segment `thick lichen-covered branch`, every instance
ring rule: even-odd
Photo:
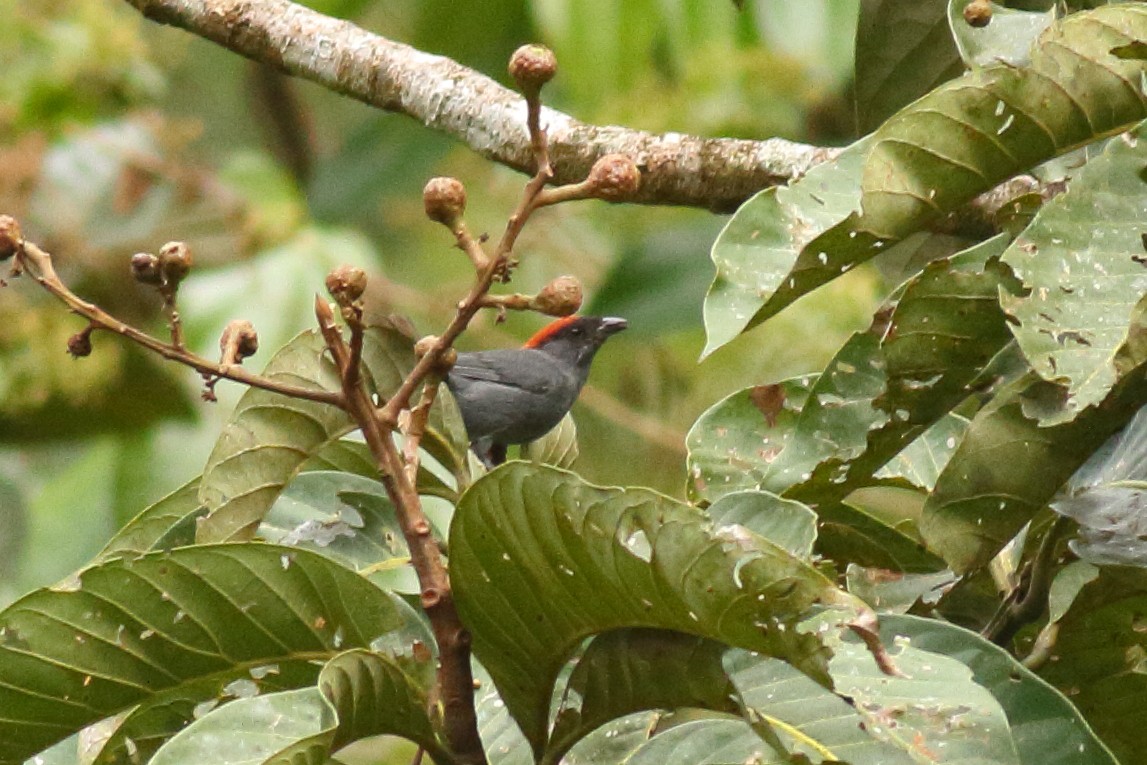
[[[426,53],[286,0],[126,0],[150,19],[184,29],[240,54],[377,107],[411,116],[429,127],[447,133],[488,159],[533,175],[535,150],[531,143],[522,95],[448,58]],[[836,154],[836,149],[811,146],[781,139],[749,140],[699,137],[675,133],[658,134],[621,127],[590,125],[553,109],[542,109],[539,120],[546,131],[555,183],[570,184],[585,178],[595,161],[608,154],[623,154],[634,159],[642,172],[642,187],[628,202],[702,207],[730,211],[760,189],[788,181]]]

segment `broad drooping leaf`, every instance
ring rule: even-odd
[[[1029,66],[998,65],[981,68],[943,85],[900,111],[862,142],[851,146],[823,171],[818,167],[785,190],[763,192],[740,209],[712,248],[717,273],[705,303],[707,354],[805,295],[1013,175],[1074,148],[1131,127],[1147,115],[1147,100],[1140,80],[1147,71],[1145,60],[1126,53],[1147,40],[1147,8],[1126,2],[1076,14],[1050,26],[1037,40]],[[859,166],[862,195],[856,199],[856,173]]]
[[[1144,61],[1118,56],[1118,51],[1147,40],[1147,8],[1128,2],[1072,15],[1050,26],[1036,41],[1029,66],[996,65],[979,69],[932,92],[888,120],[875,134],[863,169],[863,228],[881,237],[899,238],[1014,174],[1075,147],[1129,128],[1147,116],[1147,98],[1140,80],[1147,70]]]
[[[437,761],[448,762],[448,756],[435,734],[427,710],[426,687],[405,672],[400,661],[384,654],[354,649],[333,658],[320,673],[318,686],[244,698],[215,709],[191,724],[162,747],[150,762],[156,765],[179,765],[190,762],[208,762],[229,765],[258,761],[272,765],[325,765],[334,750],[352,741],[383,734],[398,735],[416,742]]]
[[[323,557],[304,550],[267,545],[222,545],[184,548],[98,564],[54,588],[35,591],[0,613],[0,710],[0,763],[20,762],[84,726],[144,702],[163,703],[188,694],[198,701],[224,696],[227,684],[240,680],[258,687],[260,674],[278,683],[284,676],[315,678],[314,660],[322,662],[349,648],[369,646],[380,639],[398,642],[408,620],[393,598],[352,572]]]
[[[253,388],[244,395],[219,438],[203,473],[199,498],[209,509],[209,517],[199,525],[198,541],[209,542],[249,538],[286,483],[297,474],[306,460],[355,427],[348,414],[331,405],[293,398]],[[338,375],[319,333],[312,330],[299,335],[272,358],[263,374],[280,382],[327,391],[340,391]],[[397,388],[414,361],[411,338],[398,323],[367,328],[362,355],[370,390],[384,397]],[[426,445],[451,440],[443,436],[427,434]]]
[[[1138,762],[1147,743],[1147,708],[1137,702],[1147,696],[1147,574],[1140,568],[1100,568],[1100,577],[1084,586],[1065,616],[1060,619],[1057,639],[1051,651],[1052,659],[1039,670],[1040,675],[1064,693],[1124,764]]]
[[[1002,258],[1022,281],[1023,291],[1017,295],[1003,295],[1000,302],[1013,319],[1012,331],[1030,364],[1042,377],[1067,387],[1066,405],[1043,424],[1065,422],[1101,400],[1119,378],[1147,356],[1142,350],[1147,334],[1141,302],[1147,291],[1147,254],[1144,250],[1142,211],[1147,189],[1142,170],[1147,161],[1147,131],[1139,128],[1109,142],[1105,152],[1088,162],[1070,181],[1066,192],[1049,201]]]
[[[1042,414],[1058,412],[1063,406],[1062,390],[1031,373],[1007,387],[977,413],[926,503],[919,528],[929,548],[944,558],[951,568],[961,574],[984,565],[1015,535],[1112,433],[1124,426],[1147,399],[1143,366],[1134,374],[1123,379],[1100,404],[1059,425],[1043,427],[1039,421]]]
[[[711,255],[716,272],[704,302],[704,320],[708,342],[701,356],[708,355],[746,330],[760,323],[777,310],[766,311],[767,303],[787,302],[849,269],[845,255],[834,256],[832,265],[822,247],[795,267],[801,249],[852,214],[860,204],[859,183],[867,142],[863,141],[844,150],[839,156],[812,169],[805,176],[785,187],[767,189],[746,202],[733,217],[713,244]],[[865,252],[863,259],[871,257],[872,238],[839,242],[849,251]]]
[[[1009,733],[1021,763],[1043,765],[1117,765],[1117,761],[1084,720],[1072,702],[1025,667],[1006,651],[975,633],[938,620],[906,615],[886,615],[881,619],[881,638],[891,644],[902,644],[897,635],[908,639],[907,645],[924,655],[938,655],[959,661],[971,670],[971,679],[991,694],[1006,714]],[[890,709],[896,710],[895,701],[890,700]]]
[[[964,70],[948,24],[948,0],[863,0],[860,5],[856,36],[855,67],[855,98],[860,132],[870,132],[897,110],[946,81],[961,74]]]
[[[817,606],[840,610],[839,620],[866,619],[870,613],[807,563],[738,525],[713,529],[702,512],[646,490],[594,488],[567,472],[515,463],[497,469],[475,483],[461,499],[451,530],[451,570],[459,612],[473,633],[475,653],[495,680],[502,699],[538,753],[544,750],[551,688],[566,657],[586,636],[619,628],[648,627],[676,630],[780,657],[821,682],[827,682],[822,636],[799,631],[796,626]]]

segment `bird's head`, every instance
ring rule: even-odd
[[[627,320],[618,317],[569,316],[557,320],[544,327],[528,340],[524,347],[543,351],[557,358],[587,370],[596,352],[609,337],[627,328]]]

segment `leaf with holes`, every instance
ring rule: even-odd
[[[1026,358],[1042,377],[1067,387],[1067,405],[1042,424],[1051,425],[1068,420],[1103,399],[1114,383],[1145,357],[1135,349],[1147,339],[1147,328],[1140,305],[1147,290],[1147,255],[1144,251],[1142,209],[1147,190],[1141,170],[1147,162],[1147,130],[1140,128],[1110,142],[1103,153],[1090,161],[1071,179],[1066,192],[1049,201],[1002,258],[1022,282],[1022,293],[1001,295],[1002,306],[1014,320],[1012,330]]]
[[[1055,494],[1070,477],[1112,433],[1125,425],[1139,407],[1147,403],[1143,365],[1137,372],[1118,383],[1100,406],[1090,408],[1071,421],[1048,427],[1040,426],[1040,415],[1063,410],[1062,390],[1031,373],[1005,388],[977,414],[926,501],[919,529],[930,549],[942,556],[952,569],[963,574],[986,564]]]
[[[1074,14],[1050,26],[1036,41],[1029,66],[1017,67],[1004,64],[978,69],[933,91],[889,119],[873,135],[872,147],[865,160],[862,182],[863,228],[879,237],[900,238],[1021,171],[1081,145],[1125,130],[1147,116],[1147,97],[1141,85],[1147,69],[1144,61],[1118,57],[1117,50],[1147,39],[1147,7],[1123,3]]]

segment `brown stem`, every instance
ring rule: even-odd
[[[206,378],[225,378],[253,387],[296,398],[314,401],[344,408],[344,401],[341,393],[285,384],[253,373],[239,366],[217,363],[192,353],[173,343],[165,343],[115,318],[97,306],[81,299],[65,286],[54,270],[50,255],[34,243],[22,240],[16,258],[16,269],[26,268],[41,286],[64,303],[75,313],[87,319],[92,326],[116,333],[166,358],[194,369]]]
[[[430,702],[432,709],[441,704],[448,746],[462,763],[485,763],[485,756],[477,728],[472,671],[470,667],[470,636],[458,617],[446,568],[414,483],[403,470],[403,461],[391,437],[391,429],[374,406],[359,374],[349,368],[352,355],[339,330],[329,305],[319,297],[314,306],[320,330],[339,370],[348,411],[359,425],[380,473],[383,485],[396,510],[396,516],[410,552],[411,560],[421,586],[421,603],[429,618],[439,649],[436,687]]]
[[[1054,571],[1055,549],[1063,531],[1067,528],[1067,519],[1058,515],[1041,541],[1039,549],[1022,571],[1019,584],[1010,592],[992,618],[981,632],[982,636],[998,645],[1007,646],[1018,631],[1027,624],[1039,618],[1046,608]]]
[[[440,380],[436,374],[430,374],[425,381],[419,404],[410,411],[410,417],[404,433],[405,437],[403,455],[407,479],[410,483],[416,483],[420,460],[419,455],[419,447],[426,430],[430,412],[437,395]]]

